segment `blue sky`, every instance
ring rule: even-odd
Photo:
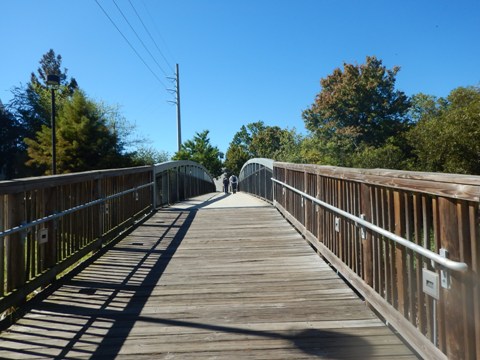
[[[155,74],[146,67],[111,23],[94,0],[0,0],[0,32],[2,47],[0,58],[0,98],[5,104],[10,100],[12,87],[27,83],[31,72],[36,71],[40,57],[51,48],[63,57],[63,64],[89,97],[114,105],[118,104],[128,121],[136,124],[138,133],[151,140],[151,145],[172,155],[177,149],[176,107],[168,102],[174,98],[165,88],[174,88],[166,76],[175,76],[172,70],[177,62],[180,67],[182,118],[182,140],[191,139],[196,132],[209,129],[211,143],[225,153],[234,135],[242,125],[261,120],[268,124],[305,132],[301,112],[311,105],[320,88],[319,81],[344,63],[363,63],[367,55],[375,55],[389,68],[397,65],[402,68],[397,77],[397,88],[411,95],[420,92],[443,97],[457,86],[480,85],[480,0],[406,0],[400,1],[340,0],[115,0],[152,55],[146,51],[111,0],[97,0]],[[155,41],[151,40],[135,13],[131,1]]]

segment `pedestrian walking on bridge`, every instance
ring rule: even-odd
[[[224,174],[223,182],[223,186],[225,194],[228,194],[229,193],[228,189],[229,191],[229,184],[230,182],[228,177],[227,174]]]
[[[232,174],[229,181],[230,181],[232,188],[232,192],[235,194],[237,190],[238,182],[238,178],[233,174]]]

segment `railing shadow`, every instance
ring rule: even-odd
[[[162,212],[171,220],[161,220],[164,226],[159,229],[159,237],[152,240],[151,231],[144,228],[155,223],[158,219],[154,216],[147,222],[136,229],[134,240],[125,239],[101,258],[81,273],[79,277],[71,280],[64,287],[63,293],[58,295],[51,301],[46,300],[36,307],[38,314],[52,313],[53,318],[47,318],[29,326],[32,331],[36,330],[36,339],[53,340],[58,345],[48,345],[50,354],[43,353],[40,340],[18,340],[19,348],[18,352],[25,355],[42,356],[52,355],[54,359],[66,359],[78,356],[93,359],[115,358],[121,351],[130,333],[138,321],[156,324],[219,332],[223,334],[239,334],[262,339],[283,339],[292,343],[303,352],[314,357],[327,356],[331,359],[339,359],[361,347],[361,357],[368,358],[372,351],[371,345],[361,337],[334,330],[307,329],[286,331],[268,331],[166,318],[142,316],[142,312],[164,272],[188,231],[201,205],[187,210],[170,209]],[[59,339],[55,333],[56,324],[62,329],[63,338]],[[204,206],[230,195],[226,195],[207,200]],[[97,332],[101,333],[101,340],[90,335]],[[73,324],[70,330],[64,330],[66,324]],[[65,333],[71,334],[66,340]],[[123,302],[117,298],[124,298]]]
[[[14,337],[9,337],[8,341],[19,345],[15,353],[33,356],[47,356],[38,338],[62,340],[50,335],[55,331],[56,321],[62,332],[66,324],[75,323],[68,332],[72,336],[60,346],[48,346],[50,353],[53,349],[55,353],[51,358],[60,359],[68,359],[70,352],[79,352],[91,358],[98,358],[97,354],[107,351],[111,354],[118,353],[130,330],[133,326],[145,304],[188,230],[196,214],[196,210],[163,212],[171,216],[169,224],[160,230],[156,239],[147,236],[142,242],[142,227],[149,226],[156,219],[154,214],[146,223],[136,227],[135,242],[129,242],[128,237],[86,267],[73,278],[64,282],[62,287],[41,302],[36,302],[31,309],[31,313],[39,316],[22,335],[32,333],[31,340],[18,340]],[[96,351],[92,353],[78,345],[85,342],[83,337],[99,326],[95,325],[106,320],[112,325],[96,346]],[[131,294],[131,299],[122,306],[117,305],[116,297],[124,294]],[[122,329],[118,328],[116,318],[122,317]],[[130,313],[129,320],[125,323],[122,313]],[[0,353],[8,349],[0,340]],[[45,312],[53,314],[50,318],[42,320]],[[110,342],[111,336],[116,338],[115,345]],[[151,268],[147,274],[143,274],[144,268]],[[118,335],[124,333],[128,329],[124,337],[118,338]],[[150,235],[152,230],[146,230]],[[62,318],[60,323],[57,318]],[[92,307],[92,303],[98,305]]]
[[[124,279],[122,284],[116,288],[107,301],[103,304],[102,308],[107,309],[117,295],[119,291],[125,291],[125,288],[135,288],[135,291],[142,290],[142,296],[136,296],[134,300],[129,301],[127,305],[122,310],[129,314],[129,320],[122,322],[120,330],[114,318],[119,315],[117,310],[111,315],[113,322],[109,330],[103,337],[102,341],[98,344],[97,349],[91,358],[105,358],[101,355],[106,349],[109,354],[118,354],[124,341],[128,335],[130,329],[132,329],[155,286],[158,282],[186,234],[196,214],[196,210],[174,212],[177,214],[174,219],[167,227],[159,238],[148,251],[146,251],[136,265]],[[134,275],[156,254],[157,259],[146,276],[135,284]],[[72,340],[71,344],[65,347],[62,352],[55,358],[62,359],[73,349],[78,333]],[[159,254],[157,247],[163,242],[169,241],[168,236],[172,230],[175,232],[168,245]],[[98,317],[93,315],[89,323],[93,323]],[[123,341],[117,337],[123,332],[125,333]],[[114,336],[116,340],[113,344],[109,339]],[[82,333],[88,330],[88,326],[84,326]],[[104,314],[99,314],[99,316],[104,316]]]
[[[171,207],[166,209],[167,210],[177,211],[182,209],[191,210],[198,210],[220,201],[232,195],[231,193],[219,193],[211,193],[209,198],[207,200],[201,199],[197,199],[193,198],[182,201],[183,207],[179,208],[177,203]]]

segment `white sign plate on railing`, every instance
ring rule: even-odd
[[[423,291],[427,294],[438,300],[439,298],[439,278],[438,273],[429,270],[423,267],[422,271],[422,275]]]

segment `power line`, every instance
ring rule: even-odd
[[[172,53],[168,46],[168,45],[158,29],[155,22],[150,13],[150,11],[147,6],[145,2],[142,0],[142,3],[157,33],[159,37],[162,41],[165,46],[165,47],[171,58],[175,58]]]
[[[122,16],[136,36],[144,48],[148,53],[150,55],[152,59],[157,65],[164,74],[165,76],[169,76],[168,75],[157,61],[153,55],[147,47],[141,38],[136,31],[120,8],[115,0],[112,0],[118,10]]]
[[[167,87],[161,80],[157,75],[145,61],[126,37],[108,14],[105,9],[101,6],[98,0],[94,0],[100,8],[113,25],[127,43],[143,63],[157,80],[166,90],[168,88]]]
[[[129,2],[135,13],[143,26],[145,30],[148,34],[150,38],[154,44],[160,54],[165,61],[168,66],[173,73],[175,73],[175,71],[161,50],[148,29],[145,24],[141,17],[137,11],[131,0],[129,0]]]

